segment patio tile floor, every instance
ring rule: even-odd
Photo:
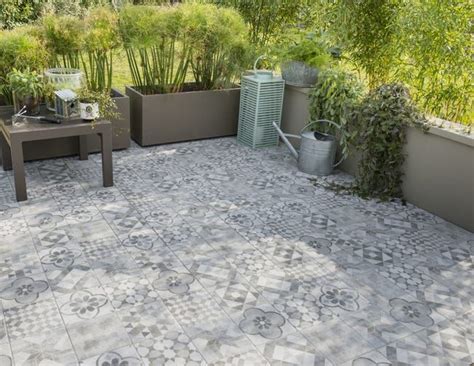
[[[368,201],[322,189],[296,170],[295,163],[284,147],[254,150],[238,145],[234,137],[145,148],[134,145],[129,150],[114,152],[115,187],[101,188],[100,156],[92,155],[88,161],[66,158],[26,164],[29,201],[18,204],[14,199],[11,173],[0,171],[0,365],[11,365],[290,365],[471,365],[474,360],[473,315],[474,299],[474,235],[411,205]],[[346,181],[351,178],[338,172],[327,180]]]

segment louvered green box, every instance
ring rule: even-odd
[[[239,142],[253,148],[275,146],[278,144],[279,135],[271,123],[275,122],[279,127],[281,121],[285,82],[279,75],[273,75],[273,72],[265,70],[256,70],[248,73],[242,77],[241,84],[241,90],[238,131],[237,138]]]

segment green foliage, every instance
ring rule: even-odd
[[[47,15],[42,20],[42,25],[44,41],[53,59],[54,66],[69,68],[80,68],[80,54],[84,46],[85,25],[83,20],[73,16],[65,15],[61,16],[53,15]]]
[[[339,69],[328,69],[320,72],[316,83],[310,95],[310,114],[311,120],[329,120],[334,122],[342,127],[337,129],[330,125],[314,124],[314,130],[338,136],[339,142],[342,148],[342,155],[347,158],[349,146],[349,131],[352,112],[362,97],[363,93],[363,87],[359,80],[352,74]]]
[[[252,44],[259,46],[263,46],[267,45],[286,29],[290,25],[296,25],[299,20],[300,11],[302,4],[306,4],[309,0],[211,0],[211,2],[221,5],[230,6],[238,10],[249,26],[249,37]]]
[[[0,0],[0,29],[12,29],[22,24],[25,24],[37,19],[40,14],[42,6],[42,1],[28,0]]]
[[[6,80],[8,84],[14,95],[20,98],[29,97],[39,98],[42,96],[43,84],[42,77],[38,75],[36,71],[32,71],[29,69],[24,70],[26,71],[21,71],[14,68],[7,76]]]
[[[82,66],[85,74],[89,89],[102,92],[109,93],[112,85],[113,61],[113,51],[120,46],[120,37],[118,23],[118,15],[110,9],[105,7],[92,10],[85,20],[84,51],[81,55]]]
[[[398,55],[397,39],[399,31],[398,22],[402,0],[337,0],[336,10],[333,14],[333,31],[341,44],[350,53],[351,61],[364,71],[372,88],[390,80],[390,76]]]
[[[401,20],[402,38],[401,42],[404,53],[404,62],[401,66],[397,76],[410,86],[417,104],[426,112],[441,118],[472,125],[474,118],[474,70],[472,20],[474,12],[474,3],[470,0],[448,0],[444,1],[430,0],[414,1],[405,8]]]
[[[408,91],[403,85],[397,84],[383,85],[372,91],[364,98],[354,114],[354,122],[351,126],[352,134],[351,138],[362,155],[359,165],[355,185],[355,192],[365,198],[375,197],[384,200],[403,197],[401,185],[403,175],[402,166],[405,160],[403,150],[406,140],[406,127],[411,126],[423,127],[424,118],[413,104]]]
[[[173,7],[139,6],[127,6],[120,13],[120,29],[128,60],[134,84],[142,93],[148,94],[180,92],[183,88],[190,61],[191,54],[190,43],[186,33],[183,29],[183,12],[180,6]]]
[[[307,33],[298,31],[287,33],[283,40],[276,45],[276,53],[281,61],[281,62],[296,61],[302,62],[309,66],[317,68],[321,68],[329,64],[331,59],[329,51],[329,47],[327,42],[322,35],[315,32],[311,32]]]
[[[238,12],[232,9],[222,8],[209,4],[184,4],[179,7],[183,13],[183,27],[190,44],[191,54],[190,65],[197,87],[201,90],[208,90],[222,88],[230,85],[235,77],[240,75],[248,61],[247,57],[249,46],[247,42],[247,27]]]
[[[83,103],[98,103],[99,107],[99,114],[100,118],[104,119],[111,120],[119,119],[121,116],[119,112],[115,102],[112,98],[109,92],[105,91],[97,91],[91,90],[87,87],[83,87],[77,92],[79,101]]]
[[[48,56],[41,41],[32,34],[32,29],[28,27],[22,27],[14,30],[0,31],[0,93],[10,105],[13,101],[11,91],[7,79],[7,75],[15,68],[22,70],[28,69],[39,72],[43,71],[47,64]]]

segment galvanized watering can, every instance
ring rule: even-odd
[[[335,137],[331,135],[323,133],[308,131],[304,131],[310,126],[316,123],[327,123],[340,128],[340,126],[333,122],[328,120],[318,120],[309,123],[301,130],[300,135],[287,134],[283,133],[275,122],[272,124],[292,154],[297,160],[299,170],[307,174],[321,176],[325,176],[331,174],[334,167],[338,166],[342,162],[344,158],[342,158],[334,165],[337,148],[337,142]],[[301,139],[300,149],[299,154],[288,140],[287,137]]]

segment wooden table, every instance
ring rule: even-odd
[[[16,195],[17,202],[27,200],[27,194],[25,176],[23,150],[23,142],[77,136],[79,140],[80,152],[80,160],[88,160],[87,139],[87,135],[96,134],[100,136],[101,143],[102,161],[103,187],[108,187],[113,186],[112,145],[112,126],[111,122],[104,120],[95,121],[93,127],[91,124],[80,119],[69,119],[64,121],[60,124],[42,122],[32,119],[27,119],[27,122],[20,125],[12,125],[11,121],[12,111],[10,108],[0,108],[0,143],[2,151],[3,169],[8,170],[13,169]],[[46,112],[41,115],[49,114]]]

